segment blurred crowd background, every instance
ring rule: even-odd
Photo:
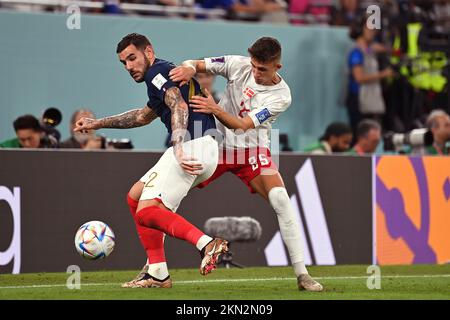
[[[283,24],[301,28],[319,25],[332,28],[345,28],[352,43],[350,50],[346,53],[346,70],[342,77],[345,89],[343,95],[347,121],[340,119],[322,126],[323,135],[317,137],[317,141],[299,150],[288,143],[292,137],[287,134],[281,134],[282,151],[299,151],[325,154],[341,152],[358,155],[387,152],[406,154],[425,154],[448,155],[450,148],[450,96],[449,92],[450,12],[450,0],[289,0],[130,0],[126,1],[106,0],[102,1],[79,1],[80,9],[83,13],[147,17],[145,16],[193,20],[231,20],[250,23]],[[94,112],[85,107],[76,107],[71,115],[65,115],[70,121],[69,139],[62,139],[56,127],[62,118],[57,108],[48,108],[40,116],[24,115],[11,120],[16,137],[0,137],[0,147],[111,149],[133,148],[133,143],[128,139],[109,139],[93,132],[88,134],[77,134],[73,132],[74,123],[82,116],[95,117]],[[0,0],[0,9],[31,12],[65,12],[67,5],[48,0]],[[371,17],[376,12],[368,10],[374,5],[380,9],[381,24],[375,29],[370,27]],[[201,85],[212,90],[213,78],[209,78]],[[216,100],[220,99],[220,92],[215,92]]]

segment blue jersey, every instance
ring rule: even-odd
[[[362,66],[364,62],[364,55],[361,49],[359,48],[355,48],[349,53],[348,58],[348,66],[350,71],[349,75],[349,79],[348,86],[349,93],[355,94],[359,94],[359,85],[355,78],[353,76],[352,70],[354,66],[360,65]]]
[[[165,92],[170,88],[175,86],[179,88],[182,96],[189,107],[189,99],[194,95],[202,95],[200,86],[195,79],[191,79],[189,83],[179,87],[179,82],[176,83],[170,80],[169,73],[171,69],[176,68],[173,63],[160,59],[155,59],[154,63],[147,71],[144,78],[147,85],[148,99],[147,106],[151,108],[160,118],[168,130],[169,134],[172,134],[171,121],[171,109],[164,103]],[[216,129],[214,115],[194,112],[192,108],[188,107],[189,114],[187,130],[191,136],[184,138],[187,140],[202,137],[207,130]]]

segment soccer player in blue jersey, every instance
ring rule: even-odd
[[[136,83],[146,82],[149,101],[146,106],[117,115],[98,119],[83,118],[78,121],[75,131],[94,130],[105,128],[131,128],[146,125],[159,117],[168,129],[173,146],[166,151],[156,164],[131,188],[127,198],[141,242],[147,253],[148,260],[147,269],[138,278],[123,285],[125,287],[151,287],[170,288],[172,284],[167,267],[164,251],[164,234],[188,241],[197,247],[203,256],[200,267],[200,274],[205,275],[214,269],[219,255],[227,251],[227,241],[218,238],[214,239],[206,235],[175,212],[179,205],[190,189],[212,176],[218,164],[218,144],[213,137],[216,133],[215,121],[212,115],[192,112],[188,105],[190,97],[201,94],[200,87],[195,78],[179,88],[179,83],[170,80],[169,73],[176,66],[168,61],[157,58],[149,40],[143,35],[133,33],[124,37],[117,45],[117,52],[119,59]]]

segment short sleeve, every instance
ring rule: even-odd
[[[227,55],[229,56],[213,57],[204,59],[207,71],[213,74],[220,75],[228,79],[232,79],[241,71],[244,66],[250,65],[250,58],[241,56]]]
[[[360,49],[355,48],[350,52],[348,60],[349,67],[352,68],[357,65],[362,65],[364,60],[364,58],[363,54]]]
[[[148,96],[149,100],[146,104],[150,107],[154,104],[160,102],[164,102],[165,93],[168,89],[178,85],[172,81],[169,76],[170,67],[163,65],[161,66],[156,66],[152,67],[146,75],[145,79],[148,89]]]
[[[248,114],[252,120],[254,124],[255,128],[278,117],[281,113],[287,110],[291,103],[291,98],[282,98],[284,99],[279,99],[275,101],[269,101],[260,107],[254,109]]]

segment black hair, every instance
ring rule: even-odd
[[[264,63],[278,61],[281,59],[281,46],[278,40],[274,38],[270,37],[262,37],[255,42],[248,50],[249,54],[255,59],[259,62]]]
[[[37,132],[44,130],[41,127],[38,119],[32,115],[27,114],[29,115],[24,115],[17,118],[13,123],[14,128],[16,132],[19,130],[27,129],[31,129]]]
[[[151,44],[148,38],[143,35],[136,33],[131,33],[122,38],[122,40],[118,43],[116,51],[116,53],[120,53],[121,52],[130,45],[133,45],[140,50],[144,50],[147,46],[151,46]]]
[[[330,124],[326,128],[325,132],[321,138],[320,136],[320,141],[325,141],[329,139],[332,135],[333,136],[339,137],[346,134],[351,134],[352,132],[350,126],[345,123],[341,122],[334,122]]]
[[[364,16],[362,16],[358,18],[350,25],[349,35],[351,39],[355,40],[360,37],[363,33],[364,27],[366,25],[368,17]]]

